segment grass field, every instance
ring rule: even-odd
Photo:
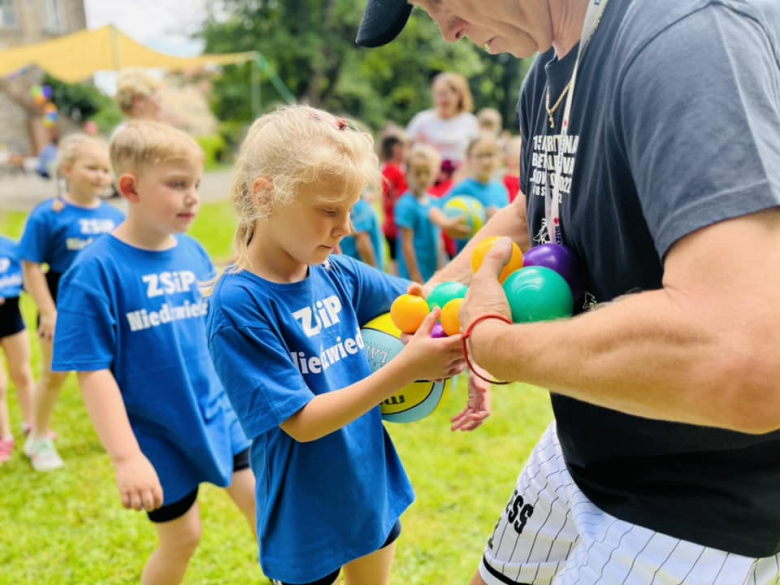
[[[0,468],[0,585],[119,584],[139,582],[142,566],[155,546],[155,531],[144,515],[124,510],[119,503],[112,467],[91,426],[79,394],[75,377],[69,377],[55,412],[53,425],[59,435],[57,446],[66,463],[64,469],[46,474],[35,473],[21,452],[21,423],[14,388],[9,392],[17,449],[11,461]],[[393,585],[442,585],[467,583],[479,561],[482,548],[509,496],[525,459],[552,416],[546,391],[521,385],[496,388],[493,393],[493,415],[477,432],[451,434],[448,419],[462,408],[466,396],[463,379],[447,402],[429,418],[416,424],[388,426],[417,492],[417,500],[403,519],[403,533],[398,543]],[[210,485],[203,485],[200,498],[204,529],[203,539],[184,581],[188,584],[268,584],[259,568],[255,544],[244,522],[224,493]],[[209,251],[216,262],[221,263],[230,258],[233,227],[232,212],[228,204],[206,204],[191,232]],[[0,217],[0,233],[18,239],[25,219],[23,214],[9,213]],[[23,303],[27,323],[34,323],[34,310],[28,298]],[[37,369],[37,346],[32,342]]]

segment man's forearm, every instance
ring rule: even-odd
[[[666,292],[659,290],[630,296],[570,320],[509,326],[494,319],[480,323],[474,330],[471,346],[476,361],[498,379],[519,380],[580,400],[642,417],[724,428],[751,433],[764,433],[780,428],[780,392],[777,388],[776,357],[761,354],[754,344],[742,344],[734,337],[732,324],[708,317],[705,311],[698,313],[681,309]]]

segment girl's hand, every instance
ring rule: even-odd
[[[455,217],[448,217],[442,228],[448,236],[454,239],[467,239],[471,234],[471,230],[465,222],[464,216],[457,216]]]
[[[407,361],[407,366],[417,380],[434,380],[451,377],[461,372],[465,367],[465,362],[462,352],[461,338],[460,334],[444,338],[431,338],[431,331],[440,316],[440,310],[437,306],[425,319],[419,329],[409,340],[406,346],[401,353]]]
[[[148,512],[161,508],[163,501],[163,490],[156,472],[149,460],[139,451],[137,454],[123,460],[115,462],[116,479],[122,502],[123,507],[137,511],[144,510]]]
[[[490,384],[474,375],[470,373],[468,387],[468,401],[466,406],[461,412],[451,419],[452,424],[451,431],[472,431],[479,427],[491,414],[490,396],[491,388]]]
[[[38,335],[40,339],[53,340],[55,330],[57,315],[56,311],[51,313],[40,313],[40,320],[38,330]]]

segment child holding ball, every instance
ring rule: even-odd
[[[232,195],[239,223],[236,239],[237,261],[215,285],[208,318],[209,348],[213,362],[252,446],[251,459],[257,478],[257,524],[262,570],[278,584],[333,584],[344,570],[347,584],[388,585],[401,515],[414,499],[413,489],[381,420],[380,403],[414,380],[450,377],[464,368],[459,335],[439,340],[430,336],[439,310],[433,311],[399,355],[372,375],[363,347],[360,326],[389,309],[393,300],[406,291],[409,282],[380,272],[346,256],[331,254],[350,229],[350,213],[367,185],[377,186],[381,180],[370,136],[351,128],[346,121],[310,107],[292,106],[261,117],[251,128],[241,150]]]

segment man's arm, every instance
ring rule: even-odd
[[[780,270],[780,210],[774,209],[719,223],[693,233],[674,244],[666,259],[662,289],[627,296],[571,320],[510,326],[493,319],[480,323],[474,330],[470,345],[477,362],[498,378],[528,382],[583,401],[642,417],[717,427],[760,435],[780,428]],[[465,327],[480,315],[507,309],[499,305],[500,293],[495,276],[501,268],[501,254],[491,252],[474,280],[461,317]]]

